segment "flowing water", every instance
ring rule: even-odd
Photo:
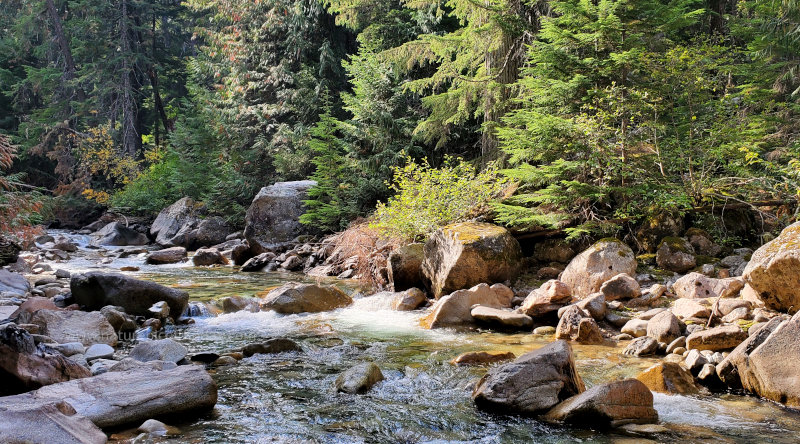
[[[172,336],[193,351],[229,352],[270,337],[288,337],[301,344],[305,352],[252,356],[235,365],[210,370],[219,387],[219,401],[214,411],[192,422],[177,425],[182,434],[164,438],[162,442],[221,443],[248,442],[347,443],[489,443],[648,442],[616,433],[555,427],[530,418],[497,416],[477,411],[470,400],[471,387],[487,369],[455,367],[448,362],[462,352],[478,350],[511,351],[518,355],[545,345],[551,338],[526,334],[505,334],[482,330],[424,330],[418,324],[420,313],[391,311],[389,300],[380,296],[369,296],[355,283],[337,280],[324,280],[340,286],[355,297],[354,305],[327,313],[282,316],[271,312],[242,312],[195,318],[194,324],[172,330]],[[800,414],[757,398],[732,394],[691,396],[655,394],[655,408],[668,432],[648,437],[657,442],[691,442],[800,443]],[[101,252],[82,249],[75,259],[53,266],[76,272],[94,269],[111,271],[125,265],[141,267],[136,276],[185,289],[196,302],[234,295],[252,296],[288,281],[309,281],[303,275],[275,273],[239,273],[233,268],[196,268],[185,265],[146,267],[142,256],[114,260],[110,265],[98,266]],[[578,370],[588,386],[619,378],[632,377],[658,360],[621,356],[622,347],[575,345]],[[364,395],[339,394],[332,389],[336,376],[351,366],[368,360],[379,364],[386,379]]]

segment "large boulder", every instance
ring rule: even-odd
[[[545,415],[545,420],[587,427],[596,427],[600,428],[621,426],[627,424],[646,424],[658,422],[658,414],[653,406],[653,396],[649,389],[640,381],[636,379],[626,379],[595,386],[562,402],[556,406]]]
[[[522,254],[520,245],[507,229],[492,224],[473,222],[464,222],[446,226],[434,233],[424,247],[424,258],[422,264],[422,270],[435,298],[439,298],[454,291],[472,287],[480,283],[496,283],[514,279],[518,273]]]
[[[86,346],[97,344],[107,344],[113,346],[117,344],[117,333],[100,311],[87,312],[68,310],[46,310],[42,309],[34,313],[31,319],[31,324],[38,325],[41,333],[60,343],[79,342]]]
[[[48,444],[54,443],[63,444],[103,444],[107,442],[107,437],[101,430],[88,419],[76,413],[75,409],[65,401],[55,401],[49,404],[42,404],[35,406],[28,406],[21,404],[0,407],[0,442],[7,443]]]
[[[188,197],[184,197],[171,205],[163,209],[157,216],[150,229],[150,233],[158,244],[167,247],[183,245],[185,240],[181,237],[178,237],[178,233],[188,224],[193,224],[197,218],[197,214],[202,205]]]
[[[232,228],[228,224],[225,219],[219,216],[210,216],[205,218],[196,220],[194,223],[186,225],[177,235],[179,241],[182,235],[182,242],[180,245],[190,250],[195,250],[204,247],[208,247],[220,244],[226,241],[227,236],[232,232]]]
[[[149,316],[149,308],[154,304],[160,301],[164,301],[169,305],[170,311],[174,316],[180,316],[185,310],[188,304],[189,296],[187,292],[158,284],[153,282],[135,279],[125,275],[112,273],[91,272],[84,274],[72,275],[70,285],[71,291],[76,303],[88,310],[98,310],[105,306],[110,305],[123,307],[128,314],[138,316]]]
[[[291,182],[279,182],[264,188],[256,195],[246,213],[244,236],[249,243],[253,252],[259,254],[291,241],[299,235],[306,233],[308,228],[299,222],[299,218],[305,211],[305,206],[303,202],[307,197],[308,190],[316,185],[316,181],[307,180]]]
[[[602,293],[607,301],[634,299],[642,295],[640,284],[629,274],[621,273],[603,283],[600,288],[599,292]]]
[[[87,418],[100,428],[109,428],[140,424],[147,419],[165,416],[178,417],[209,410],[217,403],[217,387],[215,382],[202,366],[186,365],[169,370],[159,371],[145,367],[123,372],[108,372],[96,376],[45,386],[33,392],[0,398],[0,410],[17,408],[21,406],[34,407],[63,401],[69,404],[78,414]]]
[[[717,279],[708,277],[700,273],[692,272],[678,279],[673,285],[673,292],[680,298],[707,298],[714,297],[729,298],[736,297],[743,288],[744,284],[743,280],[737,277],[731,278]]]
[[[424,254],[424,244],[420,243],[413,243],[396,249],[389,255],[388,262],[388,276],[394,291],[398,292],[417,287],[423,287],[422,265]]]
[[[88,369],[69,359],[60,353],[45,353],[37,348],[31,334],[13,324],[6,324],[0,330],[0,373],[4,373],[3,386],[0,390],[0,395],[14,394],[38,388],[42,386],[70,380],[84,378],[92,375]]]
[[[309,312],[318,312],[327,311],[347,306],[352,303],[352,298],[336,287],[332,286],[322,286],[311,284],[297,284],[289,283],[269,292],[260,305],[262,309],[269,310],[284,314],[293,314]]]
[[[480,380],[472,395],[475,404],[482,409],[501,413],[522,414],[538,414],[548,410],[560,402],[585,390],[584,383],[576,371],[573,353],[569,344],[564,341],[556,341],[536,350],[526,353],[512,362],[493,368]]]
[[[679,364],[671,362],[664,362],[653,365],[635,377],[645,384],[650,390],[663,393],[689,395],[698,393],[699,389],[694,380],[693,375]]]
[[[483,283],[469,289],[456,291],[436,301],[430,313],[421,321],[422,325],[428,328],[435,328],[470,323],[474,320],[471,314],[472,307],[476,305],[493,308],[510,308],[513,292],[507,287],[501,284],[496,284],[492,286]]]
[[[228,261],[221,253],[220,251],[214,248],[201,248],[203,249],[198,249],[192,258],[192,263],[196,266],[227,265]]]
[[[8,293],[19,297],[23,297],[32,289],[28,281],[23,275],[6,270],[7,269],[0,268],[0,293]]]
[[[624,243],[616,239],[602,239],[574,258],[568,265],[561,275],[561,281],[565,283],[571,288],[573,296],[581,299],[599,291],[604,283],[622,272],[631,276],[635,275],[637,264],[633,251]]]
[[[108,224],[93,234],[92,244],[100,246],[136,246],[145,245],[150,241],[144,233],[140,233],[126,226],[119,222],[113,222]]]
[[[743,274],[744,279],[755,292],[768,308],[795,313],[800,309],[800,222],[796,222],[784,229],[778,237],[762,246],[754,252]]]
[[[796,408],[800,407],[800,379],[798,375],[797,364],[800,360],[800,314],[795,314],[790,320],[781,322],[775,318],[737,347],[720,365],[718,369],[721,378],[728,384],[738,382],[744,389],[763,397]]]
[[[661,242],[656,254],[656,261],[658,266],[667,270],[682,273],[694,268],[696,265],[695,251],[693,247],[687,240],[677,237],[666,237]]]

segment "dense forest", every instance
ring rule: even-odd
[[[679,214],[724,204],[759,205],[793,201],[800,186],[800,169],[797,118],[800,89],[800,5],[793,0],[445,0],[5,0],[0,5],[0,226],[10,232],[72,211],[85,216],[102,207],[129,214],[152,215],[183,196],[193,197],[237,226],[258,188],[280,180],[315,179],[302,221],[324,231],[335,231],[364,216],[409,238],[423,236],[439,223],[475,215],[475,210],[519,232],[562,228],[571,236],[608,233],[665,212]]]

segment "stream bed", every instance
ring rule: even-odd
[[[198,268],[188,265],[148,266],[141,255],[98,265],[103,251],[81,249],[72,260],[51,265],[74,272],[116,271],[123,266],[140,267],[134,276],[185,289],[196,302],[229,296],[253,296],[290,281],[319,281],[336,284],[355,297],[354,305],[326,313],[294,315],[242,312],[195,318],[195,324],[173,328],[169,336],[187,346],[191,352],[230,352],[271,337],[287,337],[301,344],[305,352],[255,356],[241,360],[237,365],[209,369],[219,387],[219,400],[214,411],[189,423],[175,424],[182,433],[161,439],[157,442],[190,443],[288,442],[297,443],[596,443],[649,442],[643,438],[627,436],[611,431],[594,431],[552,426],[530,418],[491,415],[474,409],[470,396],[472,385],[485,373],[486,367],[455,367],[448,362],[463,351],[511,351],[518,356],[551,342],[552,336],[498,333],[486,330],[425,330],[418,325],[422,312],[391,311],[389,298],[368,295],[357,283],[333,279],[311,279],[299,274],[275,273],[239,273],[234,267]],[[648,437],[653,442],[799,443],[800,439],[800,413],[754,397],[731,394],[684,396],[655,393],[655,408],[668,432]],[[621,355],[624,343],[615,347],[574,345],[579,372],[588,386],[634,375],[658,361]],[[386,379],[364,395],[335,394],[333,387],[337,375],[351,366],[371,360],[380,366]]]

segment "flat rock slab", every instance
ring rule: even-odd
[[[653,396],[649,389],[640,381],[635,379],[627,379],[595,386],[584,392],[568,399],[555,406],[544,418],[550,421],[559,422],[587,427],[616,427],[627,424],[642,424],[655,423],[658,419],[658,415],[653,406]]]
[[[0,321],[7,319],[17,310],[17,306],[0,306]]]
[[[217,401],[217,386],[209,374],[200,366],[186,365],[171,370],[159,371],[142,368],[124,372],[111,372],[87,378],[50,385],[28,393],[0,398],[0,411],[7,409],[34,408],[63,401],[70,405],[78,414],[89,419],[98,427],[105,428],[139,424],[148,419],[166,416],[179,416],[213,408]]]
[[[518,329],[529,328],[533,326],[533,321],[531,317],[525,314],[515,312],[508,309],[504,310],[485,306],[478,306],[471,309],[471,314],[476,320],[505,328]]]
[[[107,442],[107,437],[101,430],[88,419],[76,414],[74,409],[65,402],[56,402],[35,406],[22,406],[0,407],[0,442],[7,443],[48,444],[56,443],[61,444],[102,444]]]

